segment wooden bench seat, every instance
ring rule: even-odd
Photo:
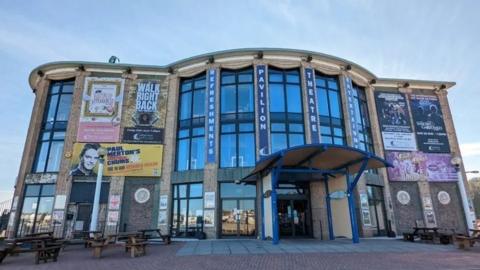
[[[478,238],[461,235],[455,235],[454,237],[454,241],[459,249],[470,249],[470,247],[473,247],[475,242],[480,240]]]
[[[147,242],[140,242],[138,243],[127,243],[126,245],[126,249],[130,251],[130,255],[132,258],[145,255],[146,253],[146,248]]]

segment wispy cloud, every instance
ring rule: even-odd
[[[476,143],[465,143],[460,145],[461,151],[463,157],[480,156],[480,142]]]

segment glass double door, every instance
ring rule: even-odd
[[[222,236],[232,236],[236,237],[245,236],[256,236],[255,211],[255,199],[222,199]]]
[[[278,199],[277,204],[279,223],[279,228],[280,236],[295,237],[306,237],[310,236],[310,213],[308,204],[308,200],[304,199]]]

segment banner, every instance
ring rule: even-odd
[[[386,152],[386,160],[392,164],[393,168],[387,168],[388,176],[390,181],[457,181],[458,177],[455,168],[450,164],[451,154],[439,154],[416,152]]]
[[[257,92],[256,90],[257,96],[258,119],[259,127],[258,126],[259,133],[259,158],[261,158],[269,155],[270,151],[268,141],[268,117],[269,115],[267,109],[266,84],[266,65],[256,65]]]
[[[311,68],[305,68],[305,76],[307,93],[308,105],[308,113],[309,119],[308,119],[310,127],[311,143],[315,144],[320,143],[319,136],[319,124],[317,108],[317,100],[315,91],[315,83],[314,70]]]
[[[120,78],[106,78],[86,77],[82,100],[79,124],[77,135],[77,142],[119,142],[119,136],[121,116],[123,100],[124,80]]]
[[[160,81],[139,81],[130,88],[127,107],[125,111],[124,122],[123,142],[134,143],[157,144],[164,144],[164,132],[166,108],[166,100],[167,90],[166,85],[162,89]]]
[[[348,76],[344,76],[344,81],[346,90],[347,98],[347,103],[349,114],[350,120],[351,134],[353,143],[352,144],[353,148],[362,149],[361,142],[361,134],[360,130],[362,125],[362,121],[360,113],[355,103],[354,91],[352,81]]]
[[[411,126],[410,116],[405,95],[401,93],[383,92],[375,92],[375,96],[378,119],[382,135],[384,148],[387,150],[416,151],[417,149],[414,133],[413,132]]]
[[[120,144],[75,143],[73,148],[72,167],[70,173],[73,176],[85,176],[96,177],[98,169],[98,150],[101,146],[108,151],[105,157],[103,175],[108,176],[160,176],[163,156],[163,145]]]
[[[208,78],[207,104],[207,121],[206,125],[207,135],[207,163],[215,163],[216,158],[215,143],[215,113],[216,109],[215,106],[216,94],[215,96],[216,90],[216,69],[209,69],[207,78]]]
[[[450,151],[449,143],[439,102],[436,96],[428,95],[418,95],[412,94],[410,98],[412,113],[414,121],[419,150],[423,152],[442,153],[449,153]]]

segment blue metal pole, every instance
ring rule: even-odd
[[[332,213],[331,208],[330,195],[328,183],[328,177],[325,177],[324,180],[325,189],[326,193],[326,200],[327,214],[328,224],[329,236],[329,240],[334,240],[335,238],[333,228]]]
[[[272,190],[271,195],[272,213],[273,233],[273,238],[272,243],[276,246],[279,242],[279,223],[278,219],[277,198],[277,193],[276,188],[278,181],[279,168],[274,168],[272,172]]]
[[[359,243],[358,227],[356,219],[355,204],[355,200],[353,192],[353,190],[350,190],[350,174],[348,173],[346,174],[347,188],[347,193],[349,209],[351,223],[352,237],[352,242],[355,243]]]

